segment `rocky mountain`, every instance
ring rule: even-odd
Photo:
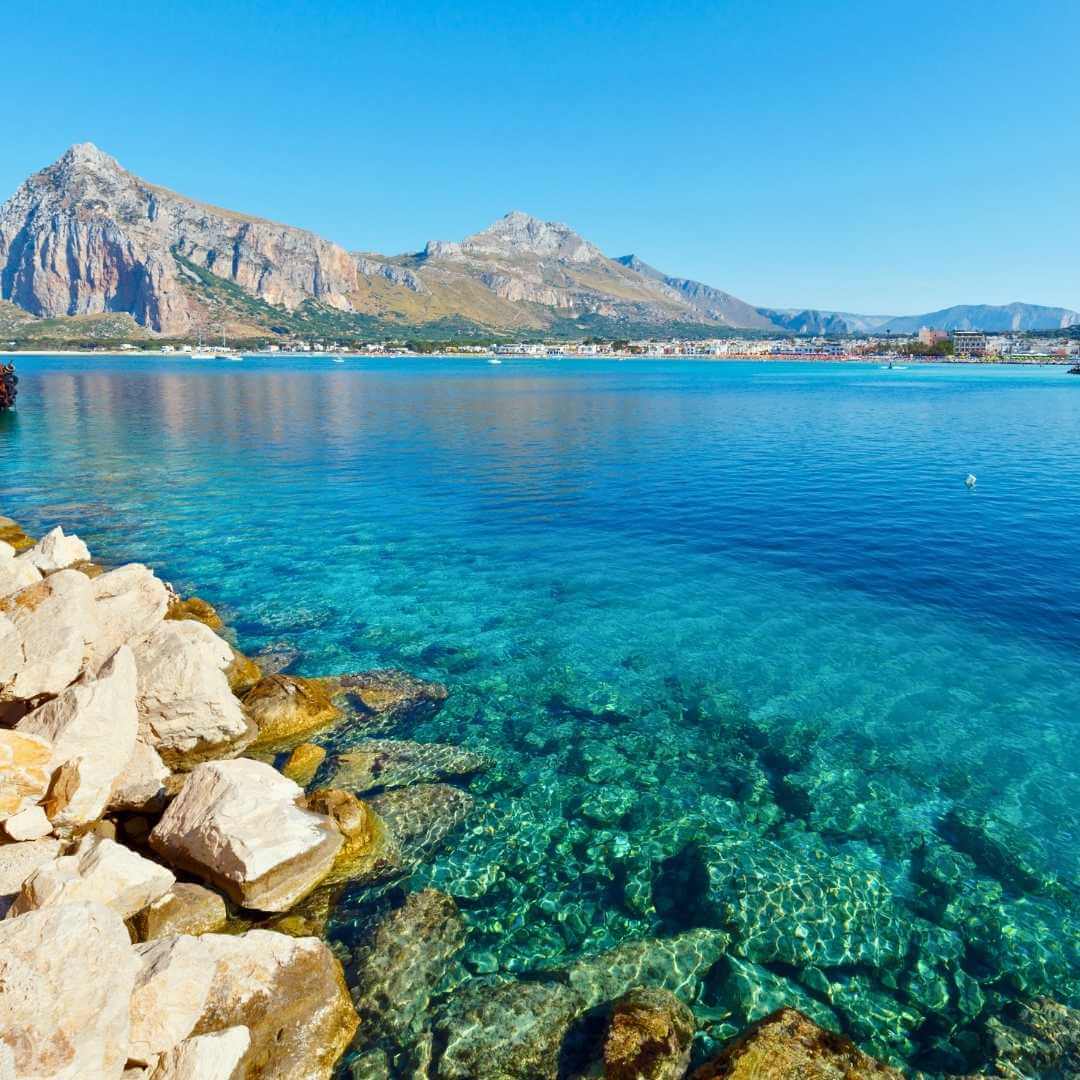
[[[817,334],[915,331],[923,325],[947,329],[1051,329],[1080,324],[1077,312],[1019,304],[1003,307],[967,306],[911,317],[867,316],[836,312],[755,307],[711,285],[665,274],[632,255],[611,259],[567,225],[542,221],[517,210],[460,241],[430,241],[420,253],[390,256],[348,250],[308,231],[204,204],[141,179],[89,142],[73,146],[57,162],[30,177],[0,208],[0,331],[27,336],[22,315],[30,316],[31,335],[85,340],[145,333],[185,336],[224,329],[233,337],[293,332],[350,337],[515,333],[567,336],[706,336],[735,330]]]

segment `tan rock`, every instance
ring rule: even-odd
[[[615,1003],[604,1045],[604,1080],[679,1080],[684,1076],[690,1061],[692,1040],[695,1030],[695,1019],[690,1009],[668,990],[642,987],[632,990]]]
[[[186,620],[162,622],[134,647],[138,673],[138,702],[142,738],[155,748],[170,768],[189,767],[207,758],[232,755],[240,752],[254,738],[255,727],[247,720],[223,673],[232,661],[231,647],[201,623]]]
[[[67,1080],[113,1080],[121,1076],[125,1065],[130,1026],[129,1003],[138,965],[121,917],[101,905],[89,903],[52,907],[0,922],[0,1042],[13,1051],[16,1077]]]
[[[196,596],[192,596],[185,599],[175,598],[168,604],[167,613],[165,617],[171,620],[192,620],[200,622],[216,633],[224,629],[224,623],[217,611],[209,602]]]
[[[78,677],[90,653],[90,643],[96,635],[97,629],[90,580],[75,570],[63,570],[0,600],[0,613],[13,625],[13,633],[0,622],[0,699],[30,700],[40,696],[58,694]]]
[[[246,693],[261,679],[263,674],[261,669],[255,661],[233,647],[233,659],[225,671],[230,688],[236,695],[242,695]]]
[[[251,1044],[250,1032],[243,1026],[237,1026],[218,1032],[197,1036],[185,1041],[163,1056],[150,1076],[150,1080],[243,1080],[246,1071],[240,1067]]]
[[[87,902],[95,902],[110,908],[122,918],[128,918],[167,891],[175,881],[174,875],[168,870],[109,839],[89,834],[81,840],[74,854],[62,856],[35,869],[25,880],[7,915],[8,919],[42,908]]]
[[[38,541],[30,548],[19,555],[17,560],[29,564],[45,575],[70,567],[75,563],[90,561],[90,552],[84,543],[76,535],[66,536],[61,526],[57,526]]]
[[[281,770],[284,775],[302,787],[306,787],[312,780],[326,756],[326,751],[323,747],[310,743],[302,743],[293,750]]]
[[[329,1080],[336,1062],[355,1034],[357,1019],[340,964],[324,943],[314,938],[294,938],[268,931],[254,930],[238,936],[209,934],[196,939],[215,963],[215,975],[201,1020],[195,1027],[195,1036],[242,1025],[249,1029],[252,1043],[244,1060],[245,1076],[268,1080]]]
[[[782,1008],[752,1026],[715,1057],[694,1071],[691,1080],[831,1080],[903,1080],[900,1072],[866,1055],[844,1036],[820,1028],[802,1013],[790,1008]]]
[[[109,811],[139,812],[143,811],[160,812],[166,801],[166,783],[172,774],[155,749],[137,737],[132,755],[113,783],[107,806]]]
[[[4,916],[26,880],[35,870],[59,857],[63,848],[62,842],[52,837],[33,841],[13,843],[0,845],[0,920]]]
[[[37,804],[47,792],[51,776],[52,743],[48,740],[35,734],[0,729],[0,821]]]
[[[330,872],[322,881],[323,886],[347,881],[366,882],[378,880],[401,868],[401,856],[390,836],[387,826],[371,806],[350,793],[334,789],[323,789],[308,795],[307,804],[309,809],[331,818],[345,839]]]
[[[340,718],[341,712],[332,699],[333,686],[327,682],[284,675],[272,675],[262,679],[250,689],[243,699],[245,709],[258,728],[256,744],[261,746],[279,744],[323,728]]]
[[[93,642],[92,664],[100,665],[123,644],[130,644],[150,632],[164,617],[168,604],[166,586],[146,566],[139,564],[128,564],[101,574],[92,581],[92,592],[98,624],[98,630]]]
[[[302,790],[267,764],[246,759],[205,763],[194,769],[183,788],[169,806],[150,836],[150,845],[170,863],[210,881],[242,905],[269,912],[284,911],[317,886],[329,872],[343,843],[341,834],[330,819],[297,806]]]
[[[228,917],[225,901],[216,893],[202,886],[192,883],[176,882],[170,890],[147,906],[135,916],[134,927],[140,940],[145,941],[180,934],[197,936],[206,933],[220,931],[225,927]]]
[[[3,830],[9,840],[16,841],[24,841],[40,839],[49,835],[53,830],[53,826],[42,807],[35,805],[7,818],[2,825]]]
[[[65,805],[54,810],[52,820],[56,826],[75,826],[92,822],[104,812],[114,784],[134,752],[138,727],[135,661],[129,646],[121,647],[103,667],[96,679],[87,671],[68,689],[22,719],[15,730],[49,740],[53,746],[50,767],[54,771],[72,760],[78,763],[78,783],[70,792]]]
[[[0,541],[11,547],[16,553],[25,550],[33,546],[35,542],[34,538],[25,532],[22,527],[11,518],[4,516],[0,516]]]
[[[137,1064],[152,1064],[159,1055],[167,1052],[189,1037],[202,1016],[215,971],[214,963],[197,937],[181,935],[163,938],[133,947],[140,964],[131,998],[131,1026],[128,1060]]]

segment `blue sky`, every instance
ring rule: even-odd
[[[1080,308],[1080,5],[1077,0],[793,2],[636,3],[302,2],[61,2],[13,5],[5,14],[5,137],[0,148],[0,189],[5,195],[75,141],[92,140],[142,176],[207,201],[313,229],[351,248],[391,252],[419,249],[428,238],[458,239],[513,208],[569,223],[612,255],[633,252],[666,271],[704,280],[759,305],[824,307],[872,313],[915,313],[955,303],[1024,301]]]

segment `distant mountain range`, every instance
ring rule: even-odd
[[[521,334],[633,336],[705,336],[732,331],[831,334],[914,331],[925,325],[942,329],[1043,330],[1080,324],[1078,312],[1024,304],[962,306],[915,316],[869,316],[838,312],[757,307],[713,286],[660,272],[634,255],[610,258],[566,225],[545,222],[516,211],[461,241],[430,241],[420,253],[391,256],[350,251],[311,232],[200,203],[139,178],[90,143],[73,146],[56,163],[30,177],[0,209],[0,329],[15,334],[43,324],[72,337],[146,332],[183,337],[224,327],[231,337],[291,333],[366,337],[420,333],[430,336]]]

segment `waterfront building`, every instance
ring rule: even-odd
[[[970,331],[954,331],[951,336],[953,341],[954,351],[957,356],[981,357],[986,355],[987,349],[987,337],[985,333]]]
[[[927,346],[934,346],[940,342],[948,339],[949,335],[945,331],[924,327],[918,331],[918,339],[919,343]]]

